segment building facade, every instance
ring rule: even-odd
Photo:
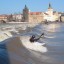
[[[53,10],[53,8],[52,8],[50,3],[49,2],[49,6],[46,12],[30,12],[27,6],[25,4],[25,8],[23,10],[23,16],[22,21],[25,22],[32,22],[30,23],[35,22],[37,22],[40,23],[38,22],[49,21],[47,22],[51,21],[51,22],[55,21],[59,21],[59,19],[61,15],[61,14]]]
[[[0,15],[0,23],[7,22],[8,16],[9,15],[2,14],[4,15]]]
[[[4,15],[0,15],[0,21],[3,20],[7,22],[13,22],[11,21],[16,22],[23,22],[36,23],[44,22],[45,21],[49,22],[52,21],[50,22],[58,21],[62,21],[60,20],[64,21],[64,13],[60,13],[56,11],[54,11],[50,3],[49,4],[48,8],[46,12],[31,12],[27,6],[25,5],[24,9],[23,10],[22,14],[20,14],[22,13],[18,14]]]

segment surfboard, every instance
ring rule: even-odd
[[[35,42],[32,43],[35,45],[43,45],[41,46],[45,45],[45,43]]]
[[[33,42],[33,43],[29,41],[29,38],[27,37],[24,38],[24,36],[21,41],[22,41],[23,46],[29,50],[32,50],[41,52],[45,53],[43,52],[47,52],[47,48],[44,46],[42,46],[46,44],[45,43]]]

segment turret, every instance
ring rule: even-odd
[[[29,10],[27,6],[25,4],[25,8],[23,9],[28,10]]]
[[[29,10],[27,6],[25,5],[24,9],[23,10],[23,22],[28,22],[29,16]]]
[[[50,3],[49,4],[48,11],[47,11],[49,15],[53,15],[53,9]]]
[[[49,6],[48,9],[52,9],[52,7],[50,3],[49,2]]]

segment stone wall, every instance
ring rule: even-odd
[[[64,16],[61,16],[61,21],[64,22]]]

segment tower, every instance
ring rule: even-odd
[[[23,22],[28,22],[29,20],[29,10],[27,6],[25,5],[24,9],[23,10]]]
[[[49,2],[48,10],[49,11],[47,11],[49,15],[53,15],[53,10],[51,4]]]
[[[50,3],[49,4],[48,10],[49,9],[53,8],[52,7]]]

